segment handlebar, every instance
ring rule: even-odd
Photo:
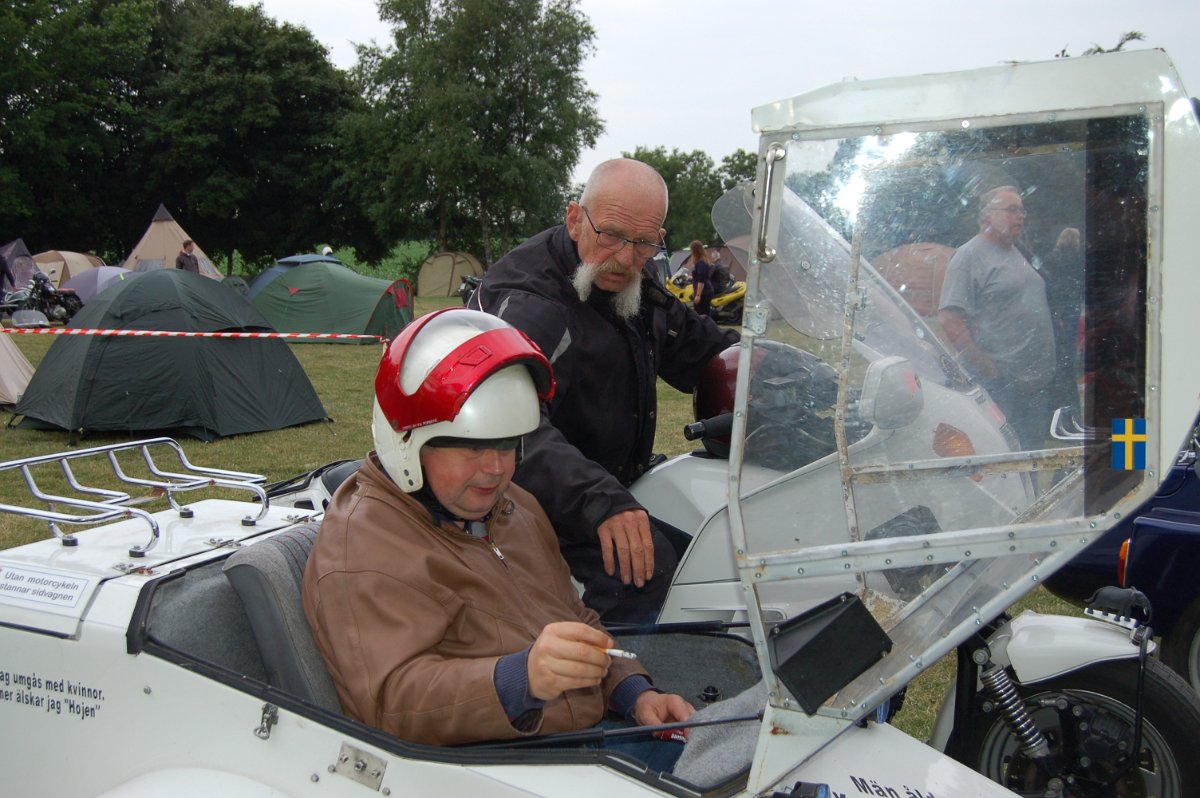
[[[732,432],[733,412],[726,412],[708,419],[699,420],[684,427],[684,438],[690,441],[699,440],[705,438],[716,438],[729,436]]]

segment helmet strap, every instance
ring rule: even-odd
[[[436,497],[427,485],[423,485],[419,490],[411,494],[415,498],[430,512],[432,522],[438,526],[446,522],[462,526],[468,535],[479,538],[487,538],[486,524],[493,515],[494,508],[479,519],[466,519],[456,515],[446,508]]]

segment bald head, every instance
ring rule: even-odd
[[[634,197],[643,202],[661,203],[660,225],[666,216],[668,205],[668,190],[663,179],[654,168],[640,161],[626,158],[618,158],[602,162],[590,174],[579,201],[584,206],[590,206],[599,202],[612,202],[623,203]]]

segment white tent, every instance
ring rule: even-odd
[[[49,250],[32,256],[37,268],[48,276],[55,287],[61,287],[62,283],[77,275],[96,267],[105,265],[102,259],[92,254],[57,250]]]
[[[463,277],[468,275],[482,276],[484,271],[478,259],[468,253],[462,252],[442,251],[428,257],[419,269],[417,284],[417,295],[422,297],[441,296],[455,296]]]
[[[34,372],[34,368],[13,341],[11,334],[0,334],[0,406],[14,406],[23,394]]]
[[[121,265],[131,271],[144,272],[167,268],[175,268],[175,260],[182,247],[184,241],[191,238],[161,203],[149,226],[141,239]],[[222,279],[222,275],[197,243],[192,253],[198,258],[200,274],[218,280]]]

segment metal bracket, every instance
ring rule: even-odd
[[[254,734],[261,739],[266,740],[270,738],[272,728],[278,721],[278,707],[269,703],[265,703],[262,708],[262,713],[259,726],[254,730]]]
[[[335,773],[375,790],[379,790],[386,772],[387,760],[343,742],[335,765],[330,769]]]

